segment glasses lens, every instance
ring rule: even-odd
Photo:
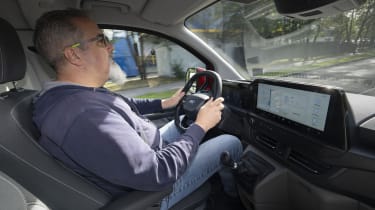
[[[110,43],[110,41],[108,37],[104,35],[104,42],[105,46],[108,46]]]
[[[101,45],[100,46],[106,47],[108,46],[110,42],[108,38],[108,37],[103,34],[99,34],[97,37],[97,43]]]

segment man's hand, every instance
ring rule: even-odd
[[[185,94],[186,93],[182,92],[182,88],[180,89],[174,93],[174,95],[167,99],[163,99],[161,103],[162,109],[166,109],[175,107]]]
[[[224,103],[223,105],[224,98],[220,97],[214,100],[211,98],[201,107],[198,113],[195,123],[201,127],[206,132],[213,127],[219,123],[221,119],[222,113],[221,111],[224,109]]]

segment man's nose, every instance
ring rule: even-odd
[[[110,43],[107,45],[107,49],[109,53],[112,53],[114,49],[113,45],[111,44],[113,43]]]

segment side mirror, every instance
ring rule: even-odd
[[[201,67],[191,67],[187,69],[185,76],[185,84],[197,73],[207,70]],[[197,89],[197,87],[199,87],[203,84],[201,83],[205,83],[205,77],[203,77],[199,79],[195,81],[194,81],[190,89],[190,92],[195,93]]]
[[[191,78],[197,73],[197,69],[195,68],[190,67],[192,68],[188,68],[185,75],[185,82],[186,84],[188,80],[189,82],[190,78]]]
[[[185,82],[186,82],[191,79],[194,75],[194,74],[204,71],[205,71],[207,70],[201,67],[191,67],[187,69],[185,76]]]

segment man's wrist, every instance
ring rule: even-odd
[[[202,128],[205,133],[210,129],[203,123],[197,122],[196,120],[195,124]]]
[[[168,102],[168,99],[162,99],[161,102],[161,106],[163,110],[166,109],[170,108],[170,106]]]

